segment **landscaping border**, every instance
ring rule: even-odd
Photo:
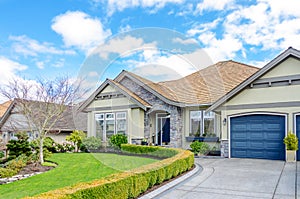
[[[179,175],[184,172],[191,169],[194,164],[194,155],[192,152],[181,149],[168,148],[134,145],[126,145],[122,145],[122,151],[125,148],[135,148],[142,154],[151,151],[152,155],[157,153],[152,153],[161,150],[166,152],[166,154],[177,154],[174,156],[152,164],[147,165],[121,173],[113,174],[102,179],[92,181],[92,182],[81,183],[71,186],[51,191],[32,197],[26,197],[27,199],[31,198],[40,199],[62,198],[66,199],[97,198],[101,198],[106,199],[111,198],[120,199],[135,198],[137,197],[148,189],[154,186]],[[165,151],[170,149],[170,153]]]

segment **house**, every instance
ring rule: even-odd
[[[3,104],[9,104],[0,120],[0,135],[2,135],[2,139],[5,144],[12,139],[17,139],[16,134],[17,133],[22,131],[27,133],[31,141],[39,136],[38,135],[33,125],[29,123],[18,107],[20,104],[18,99],[16,99]],[[78,109],[71,106],[66,106],[62,116],[48,131],[47,136],[53,138],[55,142],[61,143],[65,142],[66,136],[71,134],[74,129],[86,131],[87,117],[85,113],[74,111]],[[30,106],[33,111],[39,112],[44,109],[42,107],[46,107],[45,102],[31,101],[26,101],[25,103],[30,105]],[[41,115],[42,114],[37,114],[37,117]]]
[[[88,136],[99,136],[105,143],[114,134],[121,133],[127,135],[130,143],[139,144],[145,138],[149,143],[157,145],[163,145],[174,147],[189,148],[190,142],[196,139],[203,139],[204,136],[209,137],[206,141],[213,141],[214,144],[222,137],[221,130],[222,126],[221,115],[207,110],[214,102],[239,85],[246,79],[257,72],[258,68],[230,60],[217,63],[199,71],[177,80],[160,82],[156,83],[130,72],[124,70],[114,79],[106,79],[99,87],[81,106],[79,110],[88,113]]]
[[[285,147],[283,143],[283,139],[289,131],[296,133],[297,137],[300,138],[300,51],[290,47],[271,61],[258,71],[238,85],[225,95],[212,104],[208,110],[220,115],[223,122],[221,133],[221,152],[224,157],[251,158],[273,159],[278,160],[285,160]],[[297,160],[300,160],[300,149],[297,152]]]

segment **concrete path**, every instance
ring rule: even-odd
[[[198,173],[171,187],[166,187],[162,192],[150,198],[170,199],[177,198],[189,199],[191,198],[204,199],[229,199],[270,198],[279,199],[300,198],[300,163],[297,168],[297,163],[286,163],[282,161],[259,160],[253,159],[195,159],[195,163],[201,165],[203,171]]]

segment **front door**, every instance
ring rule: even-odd
[[[158,113],[156,116],[156,135],[156,143],[157,145],[168,144],[170,141],[170,115],[168,114],[162,113]]]

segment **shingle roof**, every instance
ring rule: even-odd
[[[164,97],[172,101],[182,103],[189,105],[204,104],[211,104],[237,86],[256,72],[258,68],[248,65],[230,60],[228,61],[222,61],[182,78],[177,80],[167,81],[155,83],[142,77],[130,72],[126,72],[146,85]]]
[[[6,111],[12,102],[13,101],[6,101],[8,102],[4,102],[3,104],[0,104],[0,118],[4,115]]]

